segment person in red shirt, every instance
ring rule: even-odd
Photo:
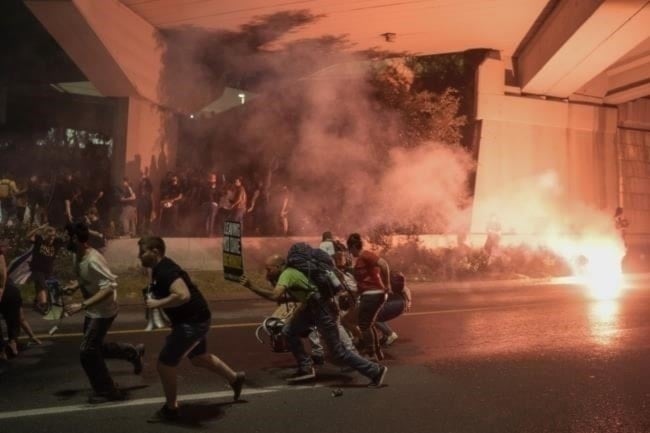
[[[390,272],[388,263],[373,252],[363,249],[363,242],[359,233],[352,233],[347,240],[348,250],[355,259],[354,268],[354,274],[359,295],[358,318],[358,324],[361,334],[359,349],[362,354],[380,360],[384,358],[381,350],[377,330],[375,326],[377,314],[385,302],[390,286]]]

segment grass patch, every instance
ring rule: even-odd
[[[216,298],[236,294],[243,294],[250,293],[250,291],[236,282],[225,280],[223,271],[187,271],[191,279],[199,288],[204,295],[209,298]],[[138,269],[134,269],[118,274],[118,292],[121,299],[135,302],[139,302],[142,298],[142,289],[148,286],[149,282],[149,278],[145,271]],[[260,273],[260,275],[251,275],[250,277],[256,284],[260,285],[264,284],[263,277]]]
[[[199,288],[206,298],[211,299],[251,293],[248,289],[235,282],[224,279],[223,271],[187,271],[191,279]],[[149,285],[149,278],[146,271],[142,269],[132,269],[118,274],[118,302],[130,304],[142,302],[142,290]],[[20,288],[25,303],[31,303],[35,293],[34,284],[30,281]],[[248,276],[256,285],[270,288],[269,284],[261,273]],[[54,273],[64,286],[73,276],[70,269],[64,272]],[[82,301],[79,290],[71,299],[75,301]]]

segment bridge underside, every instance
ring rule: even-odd
[[[180,64],[185,80],[178,80],[169,72],[180,65],[169,64],[170,47],[166,35],[172,33],[186,35],[186,49],[191,53],[197,36],[208,34],[224,40],[242,34],[269,38],[263,48],[271,53],[302,41],[336,37],[348,51],[377,50],[428,55],[486,47],[495,53],[484,61],[478,72],[477,118],[482,124],[478,162],[473,231],[483,231],[485,219],[501,186],[550,171],[555,172],[568,197],[608,212],[623,204],[632,220],[631,230],[650,234],[650,24],[650,3],[643,0],[588,0],[576,2],[550,0],[477,0],[469,6],[463,2],[412,2],[387,4],[378,0],[345,3],[331,0],[317,0],[306,3],[307,10],[268,0],[244,0],[236,3],[211,0],[189,3],[182,0],[57,0],[24,0],[27,6],[61,45],[102,95],[129,99],[124,138],[115,142],[123,159],[113,172],[117,179],[126,172],[132,176],[152,168],[152,164],[174,164],[176,140],[172,132],[180,114],[194,112],[211,103],[224,90],[219,81],[202,80]]]

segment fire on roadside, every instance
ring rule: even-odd
[[[577,283],[583,285],[587,290],[587,294],[592,298],[597,300],[616,299],[622,294],[622,260],[625,254],[625,248],[621,239],[614,236],[600,235],[591,235],[591,236],[575,239],[566,238],[552,240],[550,247],[567,260],[571,267]]]

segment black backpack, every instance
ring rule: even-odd
[[[404,292],[405,282],[405,275],[401,272],[391,272],[390,276],[391,286],[391,291],[396,294],[401,294]]]
[[[286,262],[287,266],[294,268],[303,273],[309,280],[313,284],[317,287],[321,296],[326,299],[330,299],[340,292],[345,289],[345,286],[337,276],[337,272],[332,259],[326,252],[318,248],[313,248],[309,245],[305,243],[296,243],[290,247]]]

